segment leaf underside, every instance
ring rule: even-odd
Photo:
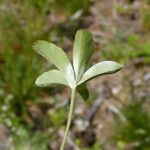
[[[91,33],[87,32],[89,31],[83,30],[78,30],[75,36],[75,38],[73,50],[73,64],[76,76],[76,80],[79,81],[86,69],[88,63],[93,52],[94,48],[94,44]]]
[[[118,62],[108,61],[103,61],[105,62],[100,62],[96,64],[87,70],[84,74],[82,78],[79,82],[78,85],[82,84],[94,78],[95,77],[102,75],[108,74],[112,74],[120,70],[122,70],[120,69],[124,66],[123,65],[116,63]]]
[[[44,73],[37,78],[35,84],[39,87],[44,87],[49,86],[53,84],[61,84],[69,87],[69,85],[64,75],[58,70],[51,70],[49,71]]]
[[[35,51],[44,57],[53,64],[65,75],[67,79],[70,84],[71,85],[74,80],[74,74],[73,69],[68,57],[64,51],[60,48],[55,45],[55,44],[47,42],[42,40],[38,40],[38,41],[34,43],[33,48]]]

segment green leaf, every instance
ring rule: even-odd
[[[33,49],[38,53],[47,59],[53,64],[63,73],[64,73],[67,78],[67,79],[71,86],[72,83],[73,85],[74,79],[74,74],[73,70],[72,65],[71,65],[67,55],[66,54],[62,49],[58,47],[54,44],[41,40],[40,40],[36,42],[35,42],[33,46]]]
[[[69,85],[64,75],[58,70],[51,70],[49,71],[44,73],[37,78],[35,84],[39,87],[43,87],[50,86],[52,84],[61,84],[69,87]]]
[[[82,85],[81,85],[77,87],[77,91],[83,99],[84,100],[86,101],[89,97],[89,93],[87,88],[85,84],[84,84]]]
[[[80,80],[82,76],[85,71],[91,56],[93,52],[94,46],[94,42],[93,42],[91,33],[90,33],[85,30],[78,30],[75,36],[74,46],[73,51],[73,64],[75,71],[76,76],[76,80],[78,81]]]
[[[120,69],[124,66],[123,65],[116,63],[118,62],[108,61],[103,61],[105,62],[101,62],[97,64],[96,64],[86,71],[83,76],[81,80],[79,81],[78,85],[79,85],[88,81],[89,80],[90,80],[95,77],[106,74],[111,74],[116,72],[120,70],[122,70]]]

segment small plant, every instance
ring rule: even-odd
[[[61,84],[67,86],[71,89],[71,100],[70,107],[67,124],[64,137],[63,140],[60,150],[64,150],[67,139],[68,133],[70,127],[73,111],[74,110],[75,96],[76,91],[81,95],[84,100],[88,100],[88,90],[86,87],[86,82],[94,78],[95,77],[106,74],[111,74],[116,72],[120,70],[123,66],[123,65],[117,63],[112,61],[108,61],[100,62],[91,67],[92,68],[87,69],[87,66],[94,49],[94,43],[92,39],[92,35],[88,32],[85,30],[78,30],[75,36],[75,40],[73,50],[73,64],[71,64],[67,56],[62,49],[51,43],[44,41],[40,40],[34,43],[33,48],[35,51],[47,59],[57,67],[57,69],[54,69],[44,73],[40,76],[38,77],[36,81],[36,85],[40,87],[46,86],[50,86],[52,84]]]

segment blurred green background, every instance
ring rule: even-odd
[[[77,101],[74,119],[72,123],[71,131],[73,147],[68,148],[68,150],[75,150],[75,148],[82,150],[150,150],[150,49],[150,0],[60,0],[0,0],[0,150],[58,150],[62,139],[61,135],[64,129],[67,119],[68,104],[70,91],[64,87],[56,86],[41,89],[36,87],[34,83],[36,78],[44,71],[54,67],[47,62],[33,51],[31,47],[36,40],[41,39],[53,42],[64,49],[70,57],[74,36],[77,30],[84,27],[92,33],[96,45],[94,53],[91,63],[93,63],[104,60],[113,60],[125,64],[125,68],[115,75],[98,78],[89,84],[90,96],[89,100],[85,102],[77,95]],[[92,117],[92,121],[88,120],[89,125],[85,129],[83,124],[85,119],[97,100],[103,97],[104,93],[107,94]]]

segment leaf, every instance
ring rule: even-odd
[[[38,41],[34,43],[33,48],[35,51],[47,59],[53,64],[63,73],[64,73],[67,78],[68,82],[71,84],[69,85],[73,84],[74,80],[74,74],[73,70],[72,65],[71,65],[67,55],[66,54],[62,49],[58,47],[54,44],[41,40],[38,40]]]
[[[108,61],[103,61],[105,62],[101,62],[93,66],[85,72],[82,78],[79,82],[78,85],[79,85],[88,81],[89,80],[90,80],[95,77],[106,74],[111,74],[116,72],[120,70],[122,70],[120,69],[124,66],[123,65],[116,63],[118,62]]]
[[[85,84],[77,87],[77,92],[81,95],[82,99],[86,101],[89,97],[89,93],[87,88]]]
[[[49,71],[44,73],[37,78],[35,84],[39,87],[43,87],[50,86],[52,84],[61,84],[69,87],[69,85],[64,75],[58,70],[51,70]]]
[[[86,69],[88,63],[93,52],[94,46],[94,42],[93,42],[91,33],[90,33],[85,30],[78,30],[75,36],[74,46],[73,51],[73,64],[75,71],[76,76],[76,80],[79,81]]]

